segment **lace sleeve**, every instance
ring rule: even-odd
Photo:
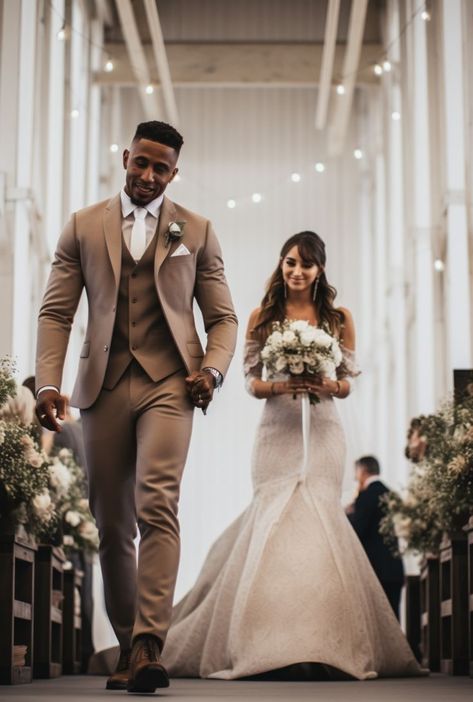
[[[255,379],[261,379],[263,371],[263,364],[260,359],[261,345],[258,341],[251,339],[246,339],[245,341],[243,367],[245,382],[245,387],[250,394],[254,395],[253,385]]]
[[[359,376],[361,372],[357,364],[355,352],[341,345],[342,357],[343,355],[342,362],[337,369],[337,380],[345,380],[348,382],[350,389],[350,393],[353,391],[355,378]]]

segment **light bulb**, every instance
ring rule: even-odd
[[[259,193],[256,192],[252,194],[252,202],[256,204],[261,202],[262,200],[262,195]]]
[[[390,72],[392,68],[392,65],[390,61],[389,60],[385,60],[382,65],[383,70],[386,72]]]
[[[337,94],[341,96],[345,94],[345,86],[342,84],[338,84],[336,88],[336,90]]]
[[[323,173],[325,170],[325,165],[321,162],[317,162],[314,167],[317,173]]]
[[[301,176],[299,173],[295,172],[291,174],[291,178],[292,182],[296,183],[300,182],[301,178]]]
[[[227,207],[231,209],[234,209],[236,206],[236,201],[233,199],[229,199],[227,202]]]
[[[59,31],[57,33],[57,39],[61,41],[64,41],[66,38],[67,34],[65,25],[63,25]]]
[[[399,121],[401,118],[401,116],[399,112],[397,111],[393,111],[391,115],[393,121]]]
[[[73,109],[70,113],[70,117],[74,119],[78,118],[79,116],[79,110],[77,109]]]
[[[429,11],[425,9],[425,10],[422,11],[421,16],[422,20],[425,21],[430,21],[431,17],[431,15]]]
[[[113,142],[110,146],[110,150],[112,153],[116,153],[118,150],[119,149],[118,144],[114,143]]]
[[[114,66],[113,61],[109,59],[105,64],[104,69],[107,72],[111,72],[114,70]]]
[[[436,259],[434,262],[434,267],[435,271],[439,272],[443,272],[445,269],[445,262],[440,259]]]
[[[181,180],[181,176],[178,174],[176,174],[173,180],[175,182],[180,182]]]
[[[375,64],[373,68],[374,73],[378,76],[382,75],[383,71],[383,69],[381,65],[379,64]]]
[[[146,86],[145,90],[146,94],[150,95],[153,94],[154,90],[154,87],[150,84]]]
[[[355,159],[360,160],[363,158],[363,153],[361,149],[357,148],[356,148],[353,153]]]

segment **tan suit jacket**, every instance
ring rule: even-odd
[[[120,196],[75,212],[65,227],[59,240],[49,280],[39,315],[36,372],[36,388],[46,385],[61,387],[63,367],[72,322],[84,286],[88,297],[89,315],[87,330],[80,357],[79,371],[71,399],[71,404],[82,409],[90,407],[95,401],[102,387],[107,366],[115,319],[121,260],[122,222]],[[156,288],[164,314],[188,373],[210,365],[225,375],[234,352],[236,341],[237,321],[225,277],[221,251],[210,221],[164,198],[158,224],[158,238],[155,255],[154,272]],[[207,334],[207,345],[204,353],[196,331],[193,310],[194,297],[201,309]],[[170,222],[185,221],[182,238],[165,247],[165,238]],[[170,256],[182,243],[190,250],[190,255]]]

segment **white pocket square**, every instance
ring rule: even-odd
[[[190,255],[190,252],[184,244],[180,244],[180,245],[171,255],[171,257],[179,256]]]

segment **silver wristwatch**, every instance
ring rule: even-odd
[[[216,369],[212,367],[205,367],[200,370],[209,372],[213,377],[214,379],[214,387],[219,389],[223,382],[223,377],[221,373]]]

